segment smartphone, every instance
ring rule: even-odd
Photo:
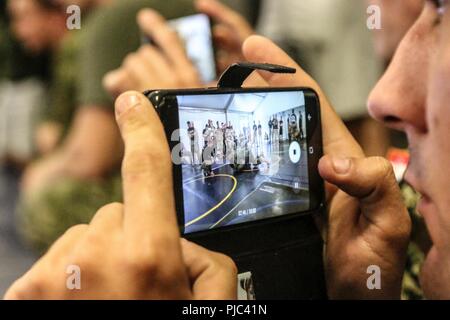
[[[180,38],[184,43],[187,55],[192,62],[196,67],[200,75],[202,82],[206,84],[216,80],[217,76],[215,56],[215,52],[212,37],[212,31],[210,18],[204,14],[197,14],[175,19],[168,21],[169,25],[176,30]],[[142,44],[150,43],[155,44],[152,39],[142,34],[141,40]]]
[[[322,143],[319,98],[311,88],[242,88],[236,89],[210,88],[208,89],[170,90],[149,91],[145,93],[156,109],[163,123],[172,153],[174,189],[179,226],[183,234],[194,234],[243,227],[258,223],[269,223],[273,220],[314,213],[324,206],[324,184],[318,173],[318,162],[322,154]]]

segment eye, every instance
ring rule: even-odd
[[[428,0],[434,4],[437,10],[437,16],[435,22],[435,26],[439,25],[440,24],[445,12],[446,12],[447,6],[449,0]]]
[[[443,15],[445,12],[447,8],[448,2],[448,0],[431,0],[437,8],[440,15]]]

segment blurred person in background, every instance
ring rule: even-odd
[[[123,61],[120,67],[107,73],[103,79],[103,86],[110,92],[112,96],[116,96],[128,90],[134,90],[143,91],[153,89],[192,88],[205,86],[200,81],[198,72],[185,54],[185,49],[179,46],[179,39],[162,15],[156,11],[151,10],[141,10],[137,17],[138,24],[143,33],[154,40],[155,44],[143,44],[138,50],[127,55]],[[259,1],[211,0],[194,0],[193,4],[196,11],[208,15],[213,22],[212,31],[216,54],[217,74],[219,75],[233,63],[243,60],[241,46],[244,40],[253,33],[251,21],[255,22],[257,17],[252,10],[257,10]]]
[[[57,50],[66,30],[65,25],[65,14],[61,11],[59,6],[48,1],[28,0],[21,0],[13,1],[9,0],[7,4],[10,21],[10,31],[14,39],[10,41],[8,65],[4,68],[10,81],[3,83],[1,89],[0,108],[2,115],[0,142],[2,157],[9,161],[22,166],[31,160],[34,152],[33,134],[37,118],[44,103],[46,87],[50,78],[50,60],[46,60]],[[33,64],[43,62],[41,71],[40,69]],[[41,82],[43,76],[47,83]]]
[[[82,22],[77,41],[78,53],[73,53],[76,62],[72,65],[66,64],[61,73],[66,94],[58,95],[58,103],[49,104],[51,109],[48,123],[54,123],[60,133],[56,147],[52,146],[44,156],[31,164],[25,173],[23,179],[21,200],[18,211],[20,230],[29,243],[39,251],[45,250],[69,227],[76,224],[89,222],[96,209],[107,203],[121,200],[122,196],[119,169],[123,151],[122,141],[114,118],[113,97],[101,84],[106,73],[119,67],[126,56],[140,47],[140,31],[136,21],[136,13],[143,8],[152,8],[167,19],[171,19],[195,13],[195,9],[191,0],[177,0],[176,7],[173,1],[153,0],[110,1],[100,0],[80,1],[56,0],[65,7],[74,4],[80,5]]]
[[[33,134],[37,124],[37,119],[47,98],[49,85],[51,81],[51,71],[52,67],[51,58],[61,33],[64,16],[57,8],[51,4],[39,1],[1,1],[0,6],[0,231],[0,249],[2,260],[6,262],[0,266],[0,292],[3,292],[13,279],[31,265],[36,256],[24,247],[17,234],[14,221],[14,213],[18,197],[20,176],[23,168],[30,162],[35,152],[33,140]]]

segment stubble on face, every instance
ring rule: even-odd
[[[439,26],[439,39],[437,43],[437,49],[431,64],[428,86],[426,117],[429,132],[423,144],[423,152],[427,161],[421,164],[425,164],[426,174],[422,174],[422,179],[427,182],[427,186],[435,204],[436,209],[432,218],[434,224],[427,226],[434,230],[435,243],[426,258],[421,271],[421,283],[426,297],[430,299],[450,299],[450,43],[450,13],[448,9]]]

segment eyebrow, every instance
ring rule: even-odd
[[[432,3],[438,8],[440,8],[444,6],[444,4],[445,0],[431,0]]]
[[[439,0],[432,0],[430,1],[438,7],[440,6],[440,4]]]

